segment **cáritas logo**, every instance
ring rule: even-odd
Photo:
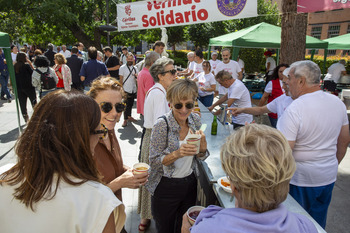
[[[131,5],[127,5],[126,7],[125,5],[125,12],[129,17],[131,14]]]
[[[228,16],[235,16],[239,14],[244,8],[248,0],[217,0],[217,5],[219,10],[223,15]]]

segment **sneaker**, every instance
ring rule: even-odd
[[[1,97],[1,100],[6,100],[7,102],[8,99],[4,97]]]
[[[8,100],[7,98],[8,103],[11,103],[12,99],[10,97]]]

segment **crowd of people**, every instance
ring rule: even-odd
[[[122,188],[139,189],[138,210],[140,217],[139,232],[146,232],[153,218],[158,232],[317,232],[313,223],[304,216],[289,212],[281,203],[290,195],[324,228],[338,167],[344,156],[349,142],[349,124],[345,106],[338,97],[322,91],[319,86],[321,74],[319,67],[313,61],[299,61],[292,64],[276,64],[269,51],[265,52],[267,84],[258,106],[252,108],[251,95],[243,82],[244,60],[231,60],[231,51],[228,47],[221,50],[221,62],[216,51],[212,52],[210,61],[205,60],[201,50],[187,53],[188,67],[182,71],[174,69],[174,60],[162,55],[165,47],[163,42],[157,41],[141,63],[136,64],[135,55],[123,47],[119,56],[108,46],[99,51],[93,46],[84,51],[84,46],[80,41],[69,52],[64,44],[58,53],[53,51],[54,46],[49,44],[46,53],[18,51],[15,45],[12,50],[20,108],[27,127],[16,145],[18,163],[0,176],[0,198],[4,203],[0,210],[11,210],[5,218],[0,218],[0,224],[7,233],[22,230],[31,225],[37,232],[70,232],[78,228],[82,232],[124,232],[125,215],[122,200]],[[193,107],[197,100],[215,114],[220,114],[220,110],[213,112],[216,107],[226,103],[232,115],[230,123],[235,131],[222,146],[220,157],[223,169],[229,179],[232,193],[236,200],[236,208],[207,207],[200,214],[192,228],[185,211],[196,204],[197,193],[198,161],[206,159],[210,154],[207,148],[206,136],[201,129],[201,114]],[[143,124],[139,158],[140,162],[150,164],[149,173],[137,174],[123,163],[122,152],[114,130],[123,113],[122,128],[137,120],[131,115],[135,99]],[[254,115],[260,115],[268,112],[272,127],[252,123]],[[192,134],[197,134],[201,147],[186,143]],[[2,98],[12,99],[2,78]],[[35,109],[33,115],[29,118],[26,107],[28,98]],[[15,224],[13,216],[26,219],[24,225]],[[0,67],[2,75],[6,63],[0,52]],[[330,66],[329,73],[344,69]],[[58,217],[49,218],[53,207]]]

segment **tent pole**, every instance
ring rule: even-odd
[[[239,53],[240,48],[238,47],[233,47],[233,49],[232,60],[237,61],[237,60]]]
[[[209,42],[208,51],[207,59],[209,62],[210,58],[211,50],[211,45]]]
[[[323,71],[322,74],[323,72],[322,79],[326,73],[326,64],[327,60],[328,48],[326,49],[324,49],[324,60]]]
[[[310,60],[313,61],[315,53],[315,49],[312,49],[311,51],[311,55]]]
[[[276,49],[276,64],[279,64],[280,50],[281,49]]]
[[[13,90],[15,94],[15,98],[17,113],[18,126],[19,132],[19,136],[22,132],[22,130],[20,126],[20,117],[19,113],[18,96],[17,87],[15,78],[15,74],[11,55],[11,50],[8,48],[4,48],[4,53],[6,60],[9,73],[11,82],[12,84]]]

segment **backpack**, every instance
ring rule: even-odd
[[[55,88],[56,88],[56,82],[54,78],[51,75],[49,67],[46,72],[42,72],[38,69],[34,70],[39,73],[41,77],[40,76],[41,85],[41,89],[49,90]]]

